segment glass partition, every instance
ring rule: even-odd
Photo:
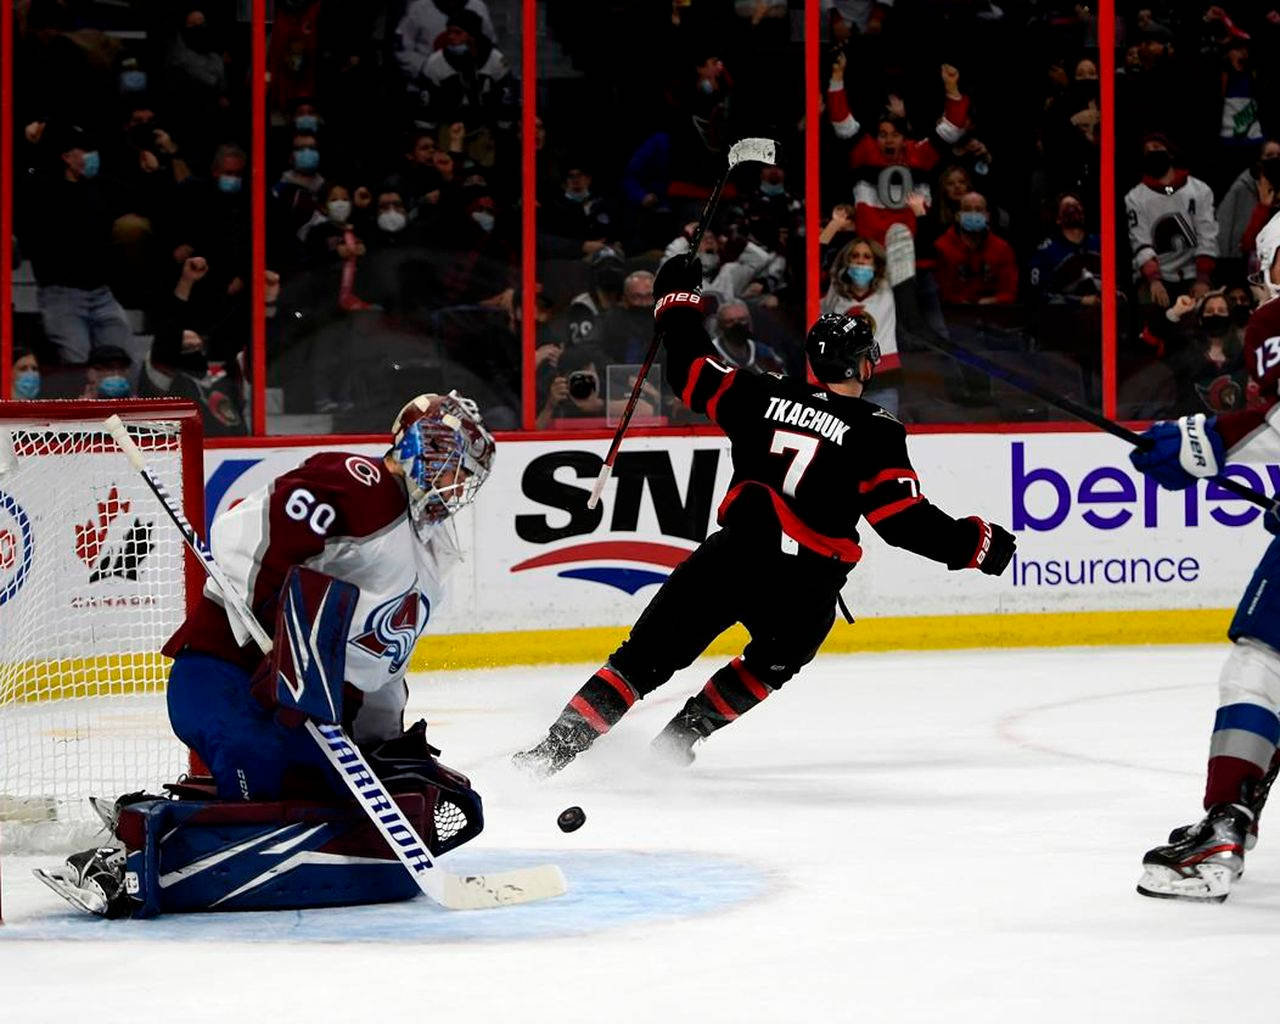
[[[1119,285],[1123,298],[1118,319],[1118,411],[1123,418],[1152,419],[1201,412],[1211,414],[1240,408],[1248,401],[1242,334],[1254,301],[1245,277],[1257,267],[1253,240],[1275,210],[1280,186],[1280,136],[1266,130],[1268,59],[1273,50],[1275,29],[1264,5],[1232,5],[1195,8],[1167,4],[1139,10],[1125,6],[1117,19],[1116,223]]]
[[[859,312],[872,317],[884,356],[871,398],[911,422],[976,422],[1062,419],[1062,413],[930,347],[938,336],[1092,406],[1100,407],[1101,303],[1102,290],[1099,186],[1100,110],[1093,16],[1084,8],[1050,14],[1002,5],[862,5],[823,1],[825,44],[818,75],[823,92],[821,250],[823,311]]]
[[[779,167],[745,164],[736,171],[700,247],[710,332],[723,359],[756,371],[801,368],[805,289],[803,217],[803,8],[785,3],[645,3],[545,0],[539,6],[538,252],[539,322],[535,345],[537,428],[575,428],[611,425],[627,398],[652,337],[653,275],[665,257],[686,251],[713,185],[727,167],[727,146],[745,136],[765,136],[781,143]],[[635,424],[684,424],[694,418],[677,402],[656,366],[638,406]]]
[[[49,1],[16,6],[9,94],[14,122],[12,309],[12,397],[85,397],[172,396],[195,399],[203,410],[206,436],[246,433],[243,361],[249,333],[251,232],[245,180],[249,139],[248,14],[233,0],[178,5],[135,3],[62,4]]]
[[[519,427],[520,109],[520,4],[515,0],[465,4],[425,2],[407,4],[276,4],[268,28],[266,268],[280,279],[267,294],[268,428],[271,433],[384,433],[408,396],[454,388],[477,400],[492,429]]]

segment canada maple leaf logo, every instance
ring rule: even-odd
[[[96,518],[75,526],[75,551],[81,561],[93,571],[90,577],[91,583],[112,575],[136,581],[139,566],[153,548],[152,524],[135,519],[120,545],[102,554],[113,524],[121,517],[128,515],[131,505],[129,499],[121,499],[117,487],[113,486],[104,500],[98,501]]]

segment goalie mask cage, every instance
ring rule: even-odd
[[[90,844],[102,825],[86,799],[91,795],[113,800],[123,792],[155,788],[188,769],[188,752],[169,729],[164,696],[169,661],[158,652],[200,596],[204,575],[140,476],[119,449],[102,422],[114,412],[122,418],[156,474],[195,524],[203,523],[202,433],[198,409],[191,403],[166,400],[0,402],[0,843],[7,852],[71,852],[75,843]]]

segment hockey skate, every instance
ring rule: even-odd
[[[110,918],[128,917],[138,902],[127,893],[124,850],[116,847],[96,847],[69,856],[64,864],[47,870],[37,868],[32,871],[35,876],[74,907],[94,915]]]
[[[696,758],[693,747],[715,731],[694,698],[687,702],[685,706],[651,742],[651,748],[657,756],[667,763],[684,767],[691,765]]]
[[[528,750],[518,752],[511,757],[514,766],[537,778],[547,778],[561,771],[581,753],[590,747],[599,734],[585,722],[566,721],[562,718],[553,723],[544,739]]]
[[[1148,851],[1143,860],[1144,872],[1136,888],[1139,893],[1150,897],[1222,903],[1229,894],[1231,885],[1242,874],[1248,833],[1254,819],[1253,812],[1244,804],[1219,804],[1211,808],[1204,819],[1194,825],[1175,829],[1168,844]]]

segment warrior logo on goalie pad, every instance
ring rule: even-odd
[[[425,595],[418,591],[416,576],[410,589],[375,608],[366,619],[364,632],[352,638],[351,643],[377,658],[389,658],[388,675],[398,674],[407,662],[417,640],[426,627],[430,613],[430,604]]]

